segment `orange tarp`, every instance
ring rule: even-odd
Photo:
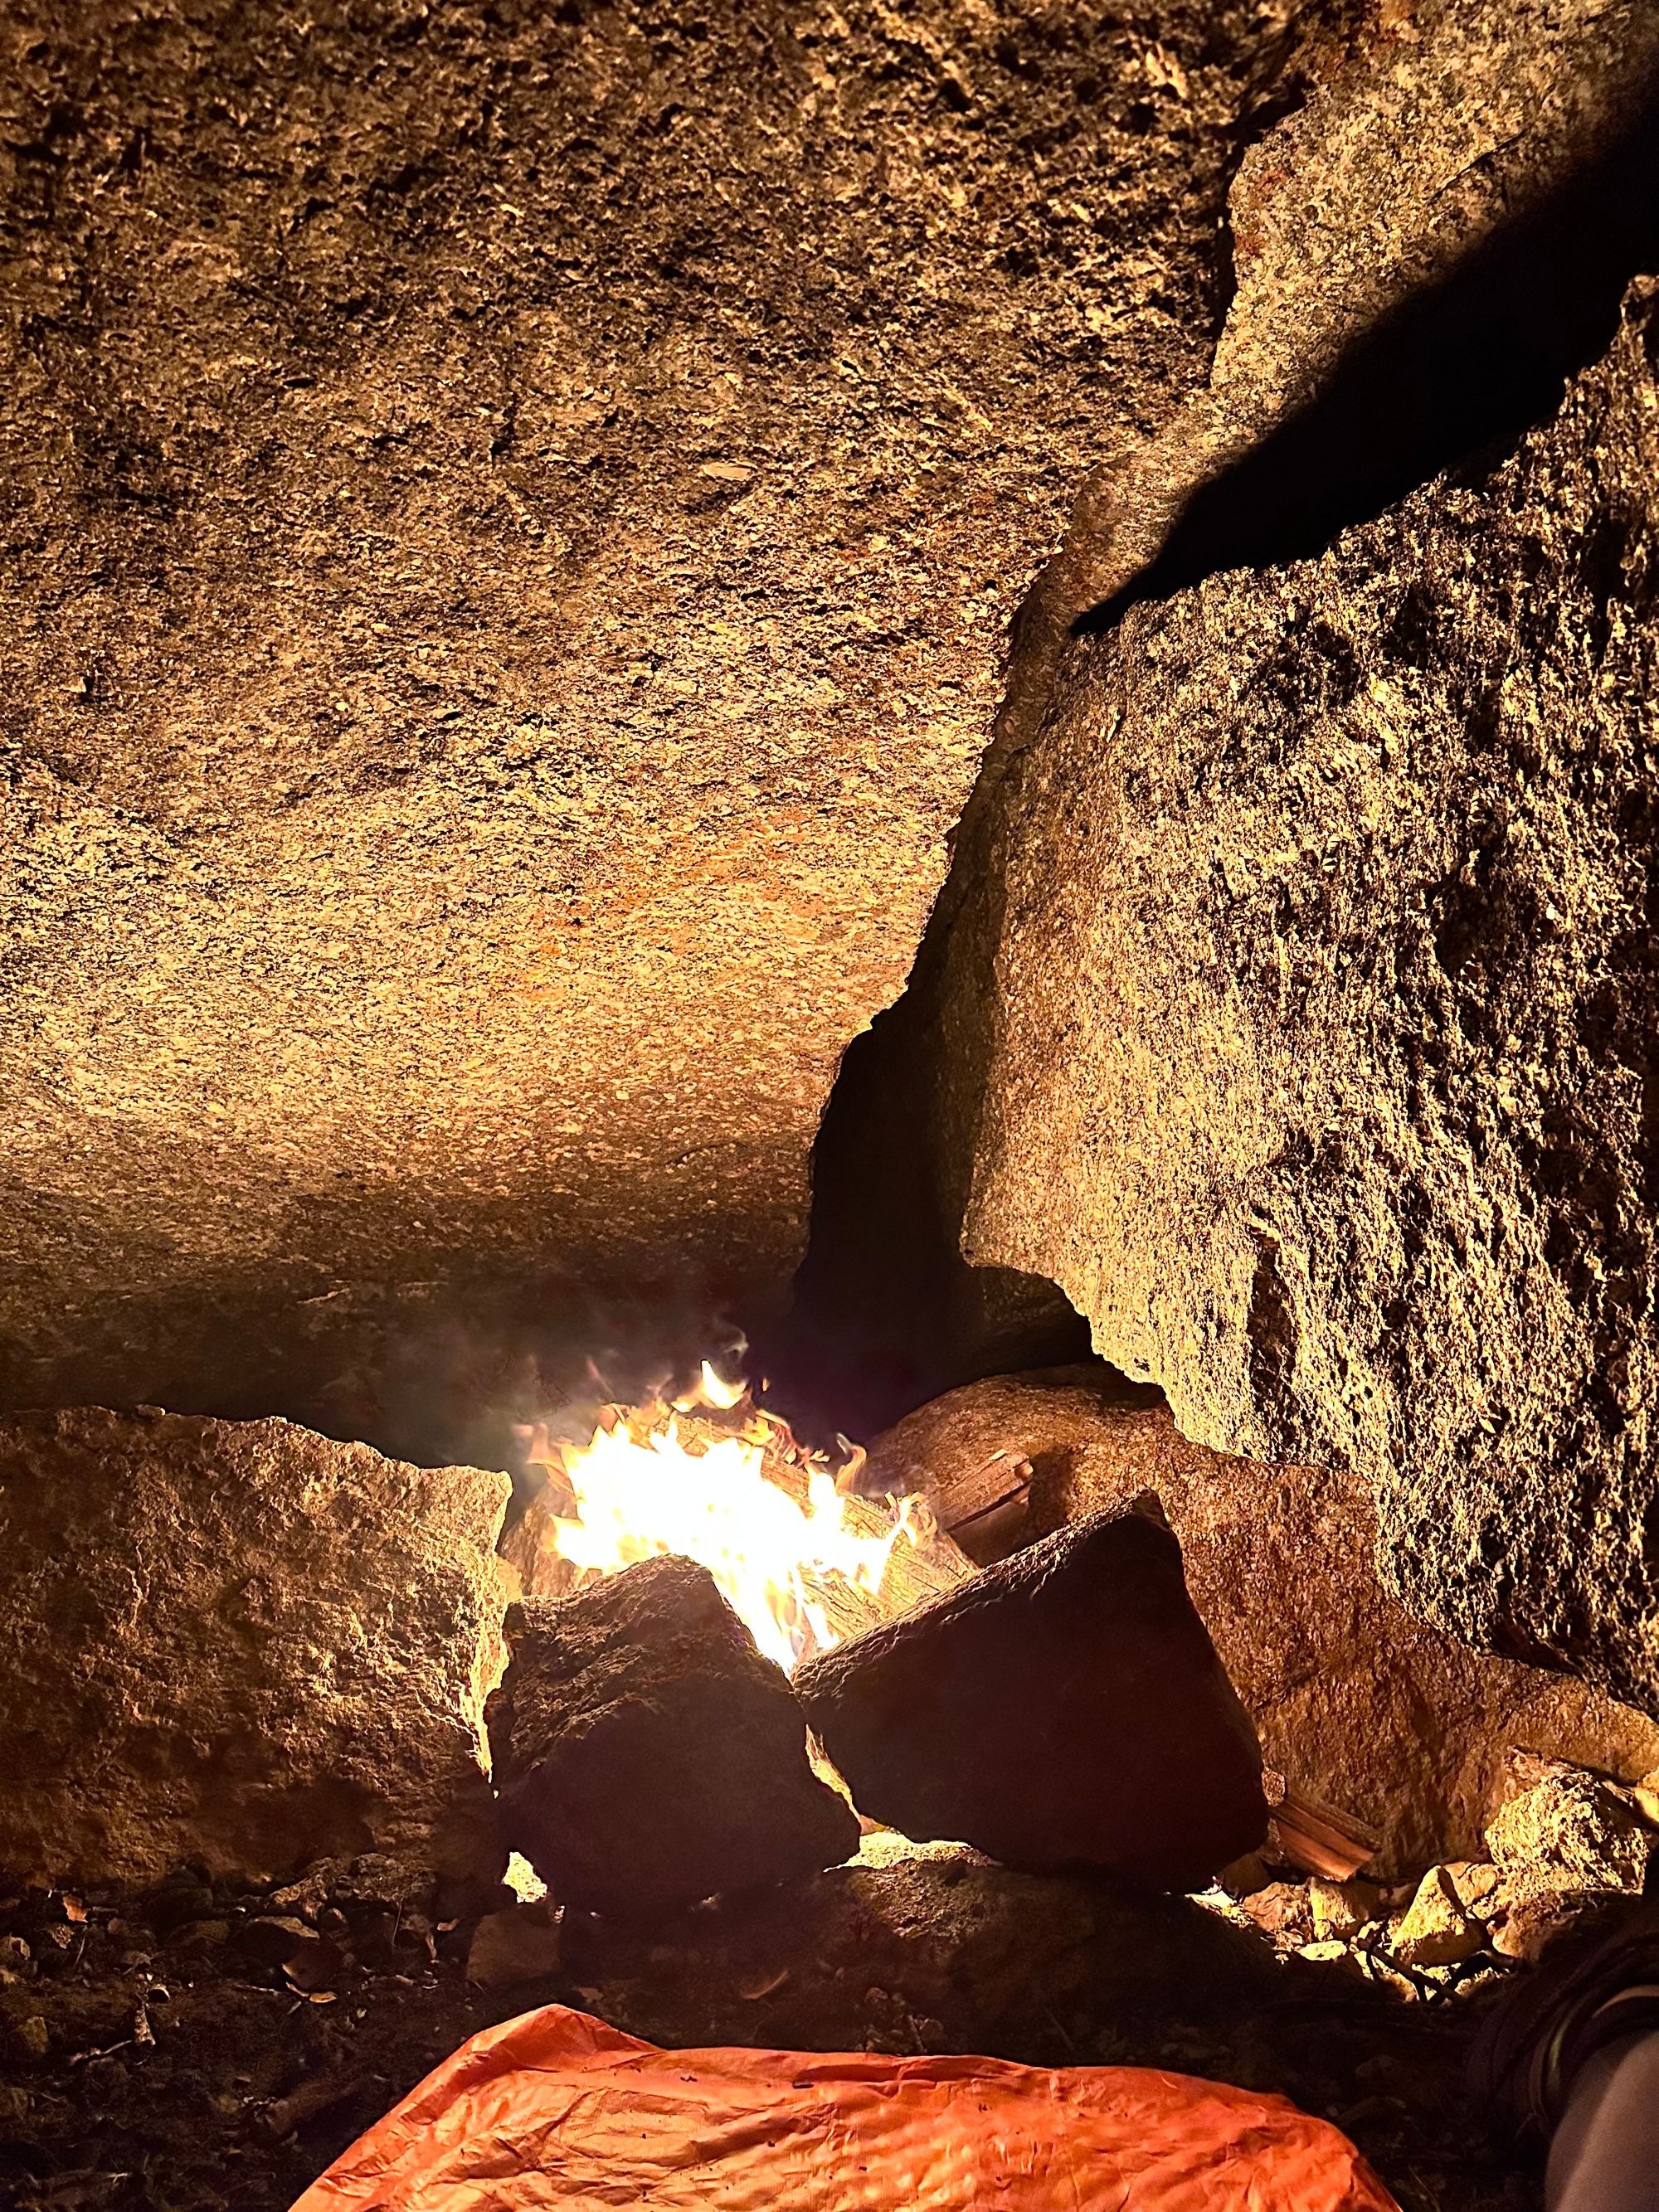
[[[552,2005],[473,2037],[302,2195],[293,2212],[545,2212],[545,2208],[699,2208],[699,2212],[1398,2212],[1394,2202],[1342,2135],[1280,2100],[1162,2071],[1116,2068],[1043,2069],[971,2057],[908,2058],[738,2049],[662,2051],[581,2014]]]

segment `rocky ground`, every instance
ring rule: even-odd
[[[817,1877],[810,1951],[800,1942],[798,1895],[757,1910],[734,1942],[729,1911],[693,1935],[565,1938],[573,1964],[486,1990],[467,1978],[474,1929],[404,1905],[401,1915],[332,1868],[317,1869],[309,1889],[247,1894],[184,1879],[135,1901],[33,1893],[3,1901],[5,2063],[0,2081],[0,2185],[23,2212],[214,2212],[223,2204],[277,2212],[364,2128],[472,2030],[544,2001],[566,2001],[648,2036],[907,2051],[954,2047],[939,2017],[941,1967],[961,2014],[978,2009],[984,2031],[968,2045],[1042,2063],[1152,2062],[1280,2090],[1352,2131],[1413,2212],[1472,2212],[1534,2202],[1525,2172],[1471,2139],[1455,2087],[1476,2007],[1426,1979],[1406,1998],[1292,1960],[1274,1982],[1234,1989],[1230,2020],[1206,2004],[1200,2018],[1131,2027],[1085,1989],[1032,1984],[1021,2016],[1006,2016],[1007,1954],[1042,1926],[1046,1949],[1062,1957],[1087,1945],[1093,1898],[1084,1885],[1018,1883],[1012,1899],[987,1893],[988,1869],[937,1868],[897,1910],[891,1873]],[[528,1930],[514,1927],[508,1947],[523,1975]]]
[[[972,2048],[1037,2063],[1153,2063],[1283,2093],[1350,2133],[1410,2212],[1528,2212],[1540,2202],[1534,2162],[1486,2138],[1462,2097],[1462,2069],[1480,2019],[1556,1930],[1644,1885],[1659,1847],[1659,1792],[1623,1790],[1582,1770],[1519,1762],[1512,1796],[1489,1829],[1490,1858],[1435,1869],[1401,1886],[1310,1880],[1264,1861],[1241,1867],[1200,1901],[1131,1898],[1097,1883],[1011,1875],[954,1846],[918,1847],[877,1834],[849,1867],[635,1927],[553,1914],[546,1904],[445,1891],[383,1857],[319,1863],[292,1884],[257,1887],[185,1869],[137,1894],[16,1891],[0,1896],[0,2184],[24,2212],[207,2212],[233,2201],[248,2212],[279,2212],[342,2148],[470,2032],[544,2002],[562,2001],[657,2041],[909,2052]]]

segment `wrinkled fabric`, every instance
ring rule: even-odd
[[[780,2206],[798,2212],[1399,2212],[1356,2150],[1340,2133],[1281,2100],[1158,2070],[1112,2068],[1036,2069],[971,2056],[914,2058],[738,2049],[663,2051],[565,2007],[549,2006],[474,2037],[370,2130],[298,2200],[293,2212],[542,2212],[542,2208],[651,2206],[654,2212],[756,2212]]]

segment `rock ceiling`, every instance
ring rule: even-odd
[[[1216,313],[1218,220],[1241,115],[1292,42],[1285,23],[1196,6],[812,8],[483,5],[155,9],[100,0],[9,12],[6,209],[4,888],[0,1376],[13,1404],[91,1398],[304,1413],[342,1432],[388,1437],[387,1358],[487,1310],[499,1328],[616,1293],[706,1312],[775,1296],[803,1241],[811,1140],[842,1048],[902,988],[997,704],[1005,625],[1094,461],[1150,434],[1203,368]]]

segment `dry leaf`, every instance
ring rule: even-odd
[[[741,1989],[739,1994],[746,2000],[754,2001],[765,1997],[781,1987],[789,1978],[789,1969],[785,1967],[768,1978],[751,1986]]]

